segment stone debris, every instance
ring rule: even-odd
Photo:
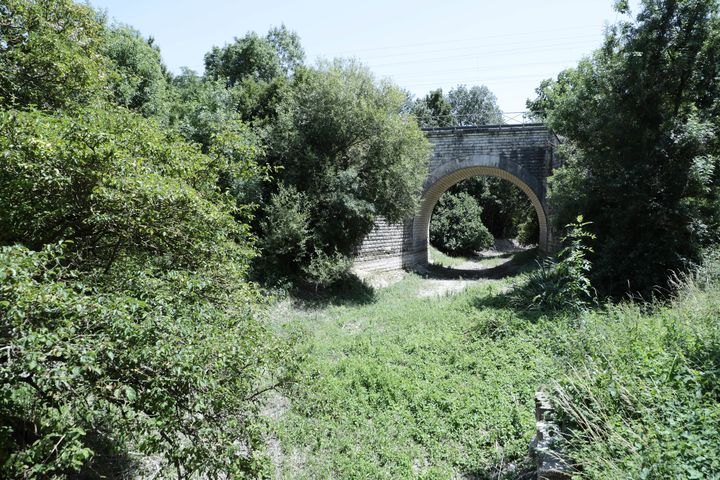
[[[537,480],[570,480],[573,469],[570,462],[560,451],[559,444],[562,440],[560,428],[554,420],[555,416],[553,407],[546,393],[542,391],[537,391],[535,397],[536,434],[530,444],[530,455],[535,459]]]

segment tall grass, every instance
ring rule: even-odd
[[[648,306],[631,303],[607,307],[603,310],[588,313],[582,320],[581,330],[588,338],[589,349],[576,349],[566,360],[575,360],[574,368],[554,384],[554,395],[567,436],[566,451],[579,467],[579,477],[605,479],[650,478],[720,478],[720,256],[709,254],[706,264],[693,274],[679,279],[677,296],[671,303]]]

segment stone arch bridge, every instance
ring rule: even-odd
[[[430,129],[424,130],[433,147],[433,154],[428,165],[428,173],[422,189],[420,208],[414,217],[398,224],[391,224],[380,218],[357,252],[354,268],[358,271],[367,272],[414,268],[428,264],[428,246],[430,218],[435,205],[442,194],[454,184],[474,176],[492,176],[502,178],[516,185],[527,195],[537,214],[540,228],[539,249],[546,252],[553,250],[557,242],[550,226],[548,206],[546,201],[547,179],[559,163],[555,151],[559,142],[556,136],[542,124],[524,124],[520,125],[494,125]]]

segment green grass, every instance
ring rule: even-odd
[[[272,421],[271,429],[283,451],[276,459],[279,478],[445,478],[513,478],[527,466],[527,446],[534,432],[534,392],[542,387],[551,392],[561,409],[561,417],[572,433],[564,446],[590,478],[694,478],[716,478],[720,471],[717,447],[720,436],[718,373],[720,366],[720,291],[716,280],[683,288],[683,296],[670,305],[652,307],[624,304],[573,315],[556,313],[552,316],[513,310],[502,292],[514,279],[485,282],[452,297],[416,298],[426,281],[410,274],[403,281],[375,293],[373,302],[286,309],[277,316],[279,328],[305,331],[305,340],[296,353],[303,359],[296,381],[282,392],[289,402],[289,409]]]
[[[463,264],[468,262],[470,259],[464,256],[450,256],[442,252],[433,246],[429,245],[429,257],[432,264],[441,266],[449,268],[456,267]]]
[[[533,430],[533,390],[547,378],[553,363],[532,341],[512,336],[492,339],[478,332],[478,326],[489,313],[475,307],[476,298],[496,294],[498,285],[483,287],[454,297],[417,299],[415,295],[423,280],[410,275],[404,281],[378,293],[376,303],[354,307],[335,307],[297,314],[294,320],[307,330],[308,340],[303,353],[307,356],[298,383],[287,393],[292,406],[275,427],[286,454],[285,478],[449,478],[456,473],[487,475],[492,467],[524,456]]]

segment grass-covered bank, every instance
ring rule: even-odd
[[[719,407],[717,390],[720,288],[708,267],[702,282],[693,282],[672,305],[653,308],[624,304],[578,314],[530,315],[512,308],[505,293],[507,286],[518,278],[482,282],[455,296],[417,298],[426,280],[410,274],[401,282],[375,293],[374,302],[310,309],[292,308],[284,313],[282,328],[302,328],[308,337],[301,350],[305,358],[297,382],[283,392],[288,407],[271,422],[280,447],[275,450],[276,474],[283,478],[466,478],[516,478],[527,469],[527,448],[534,431],[533,394],[541,386],[554,392],[576,437],[565,443],[570,455],[583,465],[581,473],[594,478],[692,478],[693,472],[710,479],[720,473],[717,456]]]

